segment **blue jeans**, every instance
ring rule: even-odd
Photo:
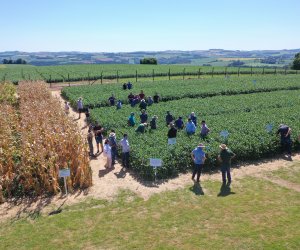
[[[127,168],[129,167],[129,152],[124,152],[126,153],[122,153],[122,165]]]
[[[224,185],[226,182],[226,176],[227,174],[228,183],[231,183],[231,179],[230,168],[229,166],[222,166],[221,168],[222,176],[222,180]]]
[[[196,164],[195,162],[194,169],[192,176],[192,178],[193,180],[195,176],[197,173],[197,182],[201,181],[200,180],[200,178],[202,170],[203,165],[201,164]]]
[[[112,160],[112,164],[115,164],[115,162],[117,155],[117,148],[115,147],[111,147]]]

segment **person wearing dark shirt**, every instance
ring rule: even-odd
[[[132,92],[128,95],[128,102],[131,104],[134,98],[134,96]]]
[[[154,93],[156,94],[153,96],[153,99],[154,103],[159,103],[160,99],[160,95],[159,97],[158,93]]]
[[[231,183],[231,176],[230,171],[231,163],[231,159],[235,157],[236,155],[224,144],[222,144],[218,147],[220,147],[221,151],[218,157],[218,158],[221,163],[222,181],[224,186],[226,183],[226,173],[227,175],[227,181],[228,179],[227,185],[230,185]]]
[[[168,126],[174,119],[172,115],[171,116],[170,111],[167,111],[166,120],[166,125]]]
[[[142,110],[140,116],[141,123],[147,123],[148,117],[148,116],[145,110]]]
[[[145,93],[144,95],[143,91],[142,89],[139,95],[140,100],[144,99],[145,97]]]
[[[282,147],[284,152],[286,151],[288,155],[288,157],[291,157],[291,151],[292,143],[290,135],[291,135],[291,128],[284,124],[280,124],[279,128],[277,132],[277,135],[280,134],[281,144]]]
[[[112,93],[111,98],[110,96],[108,100],[110,105],[110,106],[114,106],[115,105],[115,101],[116,99]]]
[[[96,124],[93,128],[94,133],[96,142],[97,149],[97,153],[99,153],[99,144],[101,147],[101,152],[103,152],[103,147],[102,142],[103,138],[102,134],[103,130],[102,126],[100,126],[97,122]]]
[[[150,122],[150,128],[153,129],[157,129],[157,117],[155,114],[152,118],[152,120]]]
[[[170,128],[168,132],[168,137],[169,139],[174,138],[176,138],[177,134],[177,130],[172,122],[171,124],[170,122]]]
[[[127,84],[125,82],[123,85],[123,90],[126,90],[127,88]]]
[[[142,111],[143,109],[146,110],[147,108],[147,104],[143,98],[140,103],[139,107]]]
[[[139,125],[135,131],[141,133],[145,133],[148,125],[147,123],[143,123],[139,124]]]
[[[184,123],[181,116],[175,121],[175,127],[179,129],[183,129],[184,127]]]
[[[127,87],[129,90],[132,89],[133,86],[131,82],[128,82],[127,85]]]

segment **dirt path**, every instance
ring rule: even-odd
[[[174,190],[184,187],[188,185],[192,185],[191,174],[183,174],[174,179],[166,181],[159,181],[155,183],[151,182],[140,182],[134,178],[133,174],[125,170],[118,164],[110,171],[104,168],[105,161],[103,156],[99,155],[96,159],[91,160],[91,166],[93,173],[93,186],[85,192],[78,193],[69,195],[66,197],[60,195],[45,199],[38,199],[34,201],[22,201],[18,204],[10,202],[0,205],[0,220],[13,217],[16,218],[25,214],[29,216],[34,213],[43,211],[45,213],[56,210],[63,205],[69,205],[83,200],[87,198],[106,199],[111,200],[115,198],[121,189],[128,189],[135,193],[142,198],[147,199],[154,194],[169,190]],[[267,179],[278,185],[286,187],[299,192],[298,186],[293,184],[281,181],[275,181],[273,178],[265,177],[264,173],[287,167],[294,163],[281,158],[263,162],[259,162],[246,165],[242,165],[237,168],[232,169],[233,186],[242,178],[246,176],[254,176],[258,178]],[[84,114],[79,120],[77,113],[71,110],[70,117],[78,126],[84,138],[87,136],[87,129]],[[201,180],[208,180],[221,181],[221,176],[219,172],[214,174],[205,174],[201,176]],[[61,103],[63,109],[64,101],[60,95],[60,90],[53,90],[52,93]],[[293,156],[293,161],[300,161],[300,154]]]

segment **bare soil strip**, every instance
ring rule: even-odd
[[[90,162],[93,173],[93,185],[90,189],[76,192],[75,194],[70,194],[66,197],[61,194],[53,197],[47,198],[28,199],[16,201],[10,201],[0,205],[0,220],[8,218],[18,218],[21,216],[31,216],[37,213],[59,212],[62,205],[70,205],[84,200],[87,198],[104,199],[111,200],[115,198],[121,189],[129,190],[146,200],[154,194],[170,190],[174,190],[193,184],[190,173],[180,175],[176,178],[164,181],[162,180],[155,182],[140,181],[135,177],[134,173],[122,168],[120,164],[116,164],[113,169],[109,170],[104,167],[105,163],[104,157],[100,154]],[[265,177],[264,173],[276,170],[282,168],[286,168],[290,166],[291,162],[281,158],[277,158],[272,160],[242,165],[237,168],[232,169],[233,186],[238,184],[238,180],[246,176],[254,176],[271,181],[276,184],[299,192],[299,185],[288,183],[286,181]],[[85,139],[87,135],[87,129],[84,113],[79,120],[78,115],[75,111],[71,110],[69,116],[78,126],[82,135]],[[201,180],[221,181],[221,173],[214,173],[212,174],[202,174]],[[60,90],[54,90],[52,93],[64,108],[64,101],[60,95]],[[300,161],[300,154],[293,156],[293,161]],[[116,136],[120,138],[121,134]],[[93,148],[96,149],[96,144]]]

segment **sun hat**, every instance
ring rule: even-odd
[[[112,131],[109,135],[109,137],[115,137],[115,133],[113,132]]]
[[[199,146],[197,147],[204,148],[205,146],[205,145],[201,143],[197,145]]]
[[[225,144],[221,144],[219,147],[224,150],[227,149],[227,145]]]

